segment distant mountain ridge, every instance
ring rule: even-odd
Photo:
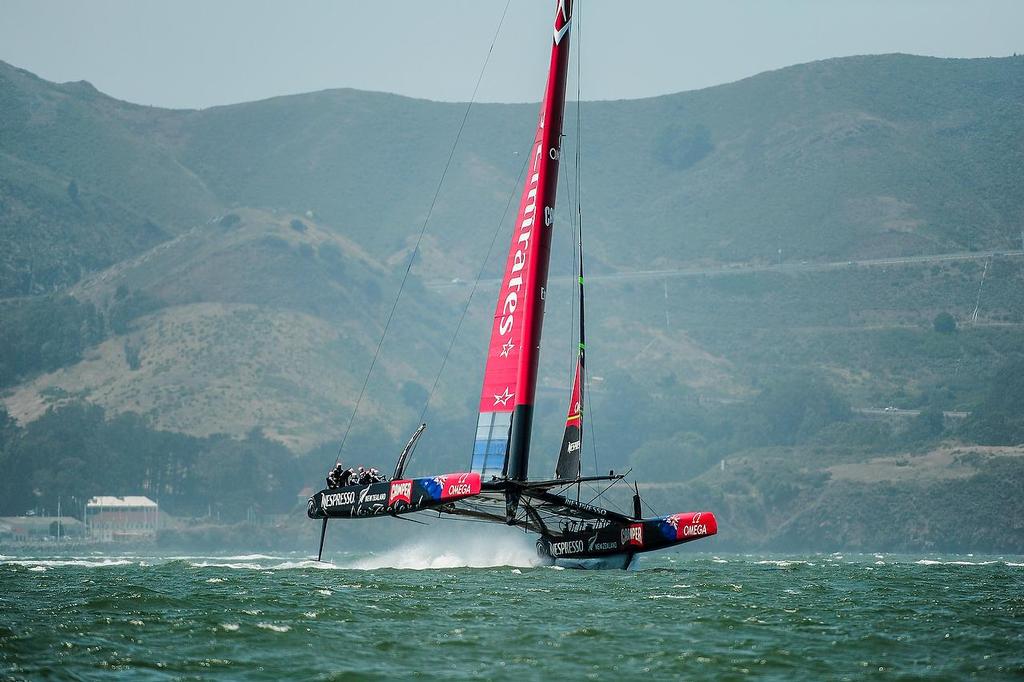
[[[52,84],[16,67],[0,66],[0,295],[24,295],[62,289],[103,309],[127,305],[114,294],[134,292],[160,310],[149,324],[178,307],[201,303],[246,304],[309,315],[358,330],[345,353],[365,354],[370,349],[434,190],[466,105],[424,101],[380,93],[332,90],[200,110],[166,110],[120,102],[83,83]],[[957,60],[887,55],[836,59],[790,67],[714,88],[641,100],[582,103],[582,203],[591,272],[669,267],[697,263],[824,259],[1013,247],[1024,218],[1024,195],[1012,189],[1024,161],[1024,58]],[[534,105],[474,105],[413,270],[415,278],[473,279],[496,226],[500,235],[486,274],[499,268],[504,240],[499,223],[522,163],[521,151],[536,117]],[[660,364],[632,364],[632,373],[670,372],[695,390],[742,396],[751,379],[716,348],[693,342],[694,322],[672,335],[656,329],[671,316],[655,309],[670,290],[650,296],[644,285],[592,293],[613,367],[646,353],[646,333],[662,334]],[[454,318],[462,292],[432,293],[418,288],[402,309],[413,317],[397,339],[429,338],[438,357],[445,342],[437,324]],[[474,393],[479,351],[469,340],[455,364]],[[464,338],[483,334],[490,303],[478,298]],[[717,297],[680,298],[671,318],[682,321]],[[10,406],[24,417],[40,408],[16,408],[55,380],[26,384]],[[571,238],[555,239],[553,273],[571,256]],[[573,186],[563,182],[558,218],[566,225]],[[552,340],[571,326],[561,313],[547,323]],[[565,157],[575,153],[575,116],[568,116]],[[157,423],[207,433],[214,425],[187,427],[164,415]],[[242,215],[240,232],[224,226],[220,215]],[[549,351],[545,370],[553,382],[559,371]],[[107,398],[106,409],[142,409]],[[552,283],[553,301],[571,297]],[[425,366],[414,372],[424,384],[431,371]],[[74,395],[91,393],[76,379]],[[188,391],[206,390],[197,376]],[[309,430],[295,444],[317,439]]]
[[[582,103],[583,202],[594,256],[611,269],[692,262],[772,259],[778,256],[836,259],[979,248],[1007,248],[1018,240],[1024,202],[1009,177],[1024,164],[1024,58],[952,59],[888,55],[836,59],[785,68],[713,88],[640,100]],[[354,90],[331,90],[195,111],[143,107],[113,100],[84,83],[54,84],[0,63],[0,165],[5,225],[25,224],[21,204],[49,226],[72,179],[82,202],[109,201],[109,227],[96,236],[124,246],[107,259],[147,247],[233,205],[312,211],[381,259],[399,252],[427,207],[464,106]],[[479,217],[498,213],[517,172],[521,148],[535,117],[535,106],[479,104],[473,109],[434,217],[439,250],[452,257],[442,266],[421,263],[421,271],[467,275],[479,259]],[[6,263],[2,291],[28,294],[16,264]],[[51,186],[49,202],[32,201],[18,184],[32,174],[34,187]],[[2,237],[8,254],[24,254],[24,238]],[[104,260],[85,250],[82,260],[91,269]],[[576,136],[569,121],[566,142],[571,147]]]
[[[582,102],[580,198],[590,273],[713,267],[726,271],[714,277],[595,278],[588,290],[588,361],[592,378],[585,466],[594,471],[634,467],[655,500],[683,494],[697,508],[715,508],[740,545],[837,541],[869,544],[872,509],[899,498],[907,527],[895,526],[886,547],[913,535],[927,548],[941,544],[916,500],[954,487],[969,500],[998,476],[1024,486],[1016,430],[1023,421],[992,387],[1015,381],[1012,367],[1024,367],[1024,259],[1016,255],[1024,225],[1024,57],[965,60],[886,55],[837,59],[790,67],[709,89],[632,101]],[[31,425],[61,423],[60,410],[125,416],[136,428],[174,431],[205,439],[239,457],[268,438],[310,458],[288,464],[296,480],[311,480],[335,457],[466,106],[353,90],[332,90],[201,110],[167,110],[119,102],[85,83],[52,84],[0,61],[0,400],[18,426],[0,420],[0,432],[67,449]],[[426,472],[464,467],[469,455],[492,302],[490,291],[477,290],[437,386],[433,384],[477,275],[497,277],[511,228],[506,214],[537,112],[534,104],[473,106],[348,441],[345,456],[385,468],[422,415],[431,425],[412,466]],[[562,427],[574,346],[571,210],[577,198],[567,162],[556,214],[531,473],[551,471]],[[979,253],[978,258],[857,268],[859,259],[951,252]],[[849,406],[919,408],[914,420],[863,418]],[[861,471],[906,471],[886,498]],[[730,265],[832,261],[829,268],[767,271]],[[1019,506],[995,499],[984,510],[994,528],[1001,518],[1019,518]],[[562,158],[576,157],[575,109],[571,103]],[[20,491],[51,477],[22,460]],[[993,532],[985,547],[1022,547],[1022,538]],[[956,438],[1004,448],[958,455]],[[973,413],[962,426],[943,419],[942,410]],[[941,312],[954,317],[953,331],[932,324]],[[955,484],[936,465],[955,463]],[[957,535],[950,546],[970,548],[971,537]],[[449,282],[445,289],[423,287],[424,280]],[[766,518],[791,518],[776,529]]]

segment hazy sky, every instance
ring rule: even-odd
[[[53,81],[87,80],[106,93],[133,102],[172,107],[204,107],[335,87],[353,87],[442,100],[468,100],[505,4],[504,0],[296,0],[284,3],[255,0],[0,0],[0,58]],[[582,95],[584,99],[635,98],[685,90],[736,80],[765,70],[830,57],[856,54],[901,52],[947,57],[1003,56],[1024,50],[1024,0],[675,0],[581,0],[573,37],[582,43]],[[554,0],[512,0],[477,99],[484,101],[537,101],[540,97]]]

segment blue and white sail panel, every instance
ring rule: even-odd
[[[479,472],[486,481],[490,476],[502,476],[504,472],[512,416],[512,412],[481,412],[479,416],[470,471]]]

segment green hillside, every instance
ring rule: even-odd
[[[1024,201],[1012,178],[1024,161],[1024,59],[950,60],[890,55],[832,60],[788,68],[706,90],[635,101],[585,102],[582,113],[583,200],[593,253],[609,268],[666,267],[688,262],[774,260],[781,248],[785,259],[850,258],[1018,246]],[[182,129],[181,156],[221,197],[247,205],[277,205],[301,212],[310,209],[355,234],[380,256],[400,248],[423,216],[464,107],[354,91],[329,91],[209,110],[190,116]],[[501,210],[537,113],[532,105],[484,105],[473,108],[435,219],[447,228],[433,232],[463,277],[475,271],[481,238],[470,237]],[[568,121],[566,141],[571,150],[574,121]]]
[[[0,61],[0,245],[0,297],[41,293],[72,284],[87,272],[95,271],[143,251],[215,212],[220,203],[180,161],[148,132],[155,122],[168,127],[183,114],[132,105],[109,98],[85,83],[52,84]]]
[[[591,376],[587,469],[633,468],[659,508],[714,508],[736,546],[844,543],[869,548],[871,519],[852,510],[885,502],[909,529],[933,508],[913,500],[984,492],[996,470],[1007,481],[1021,481],[1024,416],[1009,397],[1024,380],[1024,193],[1024,58],[958,60],[888,55],[837,59],[791,67],[714,88],[642,100],[582,103],[582,201],[588,260],[588,360]],[[269,461],[287,451],[295,460],[266,487],[283,506],[295,481],[316,482],[337,450],[466,106],[349,90],[333,90],[197,111],[169,111],[116,101],[84,83],[54,84],[0,62],[0,389],[3,462],[19,462],[11,500],[30,501],[22,489],[46,490],[53,462],[33,462],[36,452],[59,453],[77,429],[89,429],[89,461],[102,464],[107,441],[122,460],[129,432],[159,461],[164,434],[180,449],[241,456],[231,443],[247,443]],[[510,219],[504,215],[536,117],[535,105],[474,105],[355,423],[345,457],[387,468],[418,419],[480,267],[493,278],[505,256]],[[423,473],[466,466],[495,287],[483,282],[475,294],[426,416],[431,425],[412,466]],[[573,355],[573,271],[567,183],[562,186],[548,295],[532,472],[542,476],[554,466]],[[119,484],[154,490],[185,513],[203,505],[201,457],[195,455],[163,479],[126,465]],[[1005,497],[986,502],[985,513],[1019,520],[1019,509]],[[985,548],[1024,546],[1010,532],[985,539]],[[936,531],[925,529],[906,546],[937,546]],[[562,158],[574,157],[576,133],[571,115]],[[64,477],[58,494],[82,494],[77,477]],[[942,454],[961,448],[984,455],[955,462]],[[878,418],[869,408],[921,410]],[[879,263],[869,259],[931,255],[936,258]]]

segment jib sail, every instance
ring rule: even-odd
[[[575,375],[563,439],[556,467],[555,479],[576,479],[580,473],[580,457],[582,446],[583,420],[583,397],[581,389],[581,377],[583,358],[581,349],[579,358],[576,365]]]
[[[495,312],[479,407],[479,415],[471,468],[485,476],[496,475],[522,480],[527,477],[529,446],[550,251],[550,241],[556,195],[572,9],[572,0],[559,0],[553,27],[553,40],[547,83],[534,142],[527,162],[526,177]]]

